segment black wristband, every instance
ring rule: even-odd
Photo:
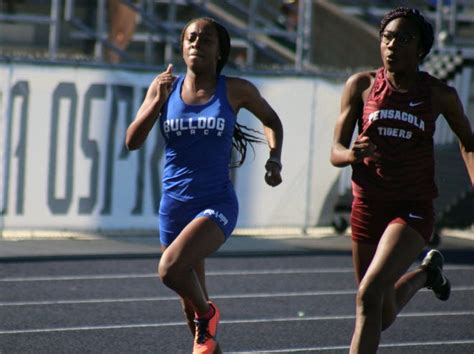
[[[267,161],[268,164],[270,162],[275,164],[280,168],[278,169],[282,170],[282,165],[279,159],[278,159],[274,157],[270,157]]]

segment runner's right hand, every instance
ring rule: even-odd
[[[161,99],[166,100],[171,92],[172,85],[176,78],[173,74],[173,65],[169,64],[166,70],[155,78],[154,83],[156,90],[157,97],[160,101]]]
[[[353,163],[357,163],[361,162],[364,158],[369,157],[376,157],[376,146],[369,137],[362,134],[356,140],[351,148],[352,153],[354,157]]]

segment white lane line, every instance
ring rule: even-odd
[[[62,300],[42,301],[22,301],[0,302],[0,307],[31,306],[69,305],[80,304],[94,304],[117,303],[144,302],[175,301],[180,299],[175,295],[170,296],[150,297],[124,298],[87,299]],[[246,299],[288,297],[299,297],[322,296],[355,295],[357,290],[353,289],[349,289],[347,290],[310,291],[296,292],[255,293],[239,294],[231,294],[213,295],[212,298],[217,300],[222,299]],[[474,286],[468,286],[466,287],[454,287],[450,290],[453,292],[468,291],[474,291]],[[425,289],[421,289],[420,292],[431,292],[431,290]]]
[[[0,282],[31,282],[54,281],[66,281],[89,280],[105,280],[124,279],[147,278],[156,278],[159,276],[156,274],[112,274],[110,275],[80,275],[76,276],[72,275],[64,276],[55,276],[33,277],[18,277],[4,278],[0,279]]]
[[[32,277],[9,277],[1,278],[0,282],[29,282],[52,281],[65,281],[88,280],[108,280],[121,279],[156,278],[158,277],[156,273],[143,273],[135,274],[112,274],[90,275],[76,275],[54,276]],[[206,276],[234,276],[257,275],[279,275],[310,274],[316,274],[353,273],[353,268],[349,267],[343,267],[339,268],[333,268],[313,269],[305,268],[287,269],[255,270],[218,271],[210,271],[206,273]],[[461,270],[474,270],[473,266],[449,266],[444,268],[444,270],[452,271]]]
[[[449,345],[459,345],[470,344],[474,344],[474,339],[470,339],[466,340],[460,340],[446,341],[442,341],[418,342],[396,343],[389,343],[383,344],[380,346],[384,347],[388,347],[386,348],[392,347],[423,346],[428,346]]]
[[[410,347],[416,347],[423,346],[421,347],[436,346],[446,346],[459,345],[474,344],[474,339],[470,339],[466,340],[437,341],[425,342],[417,342],[395,343],[381,343],[378,348]],[[327,346],[325,347],[296,348],[283,349],[275,350],[253,351],[247,351],[229,352],[226,354],[243,354],[284,353],[313,352],[336,350],[347,350],[351,348],[348,346]]]
[[[121,274],[99,275],[81,275],[55,276],[33,277],[8,277],[0,279],[0,282],[18,282],[51,281],[89,280],[125,279],[142,278],[156,278],[159,276],[155,273],[148,273],[146,274]],[[347,273],[353,273],[353,268],[327,268],[325,269],[275,269],[271,270],[223,271],[214,271],[206,272],[206,276],[241,276],[250,275],[279,275],[286,274],[290,275],[295,274],[320,274]]]
[[[8,302],[0,302],[0,307],[13,306],[30,306],[51,305],[74,304],[108,303],[121,302],[143,302],[180,300],[176,295],[174,296],[155,297],[133,298],[101,299],[71,300],[43,301]],[[212,299],[236,299],[259,298],[293,297],[339,295],[356,294],[355,290],[335,290],[333,291],[319,291],[297,292],[269,293],[253,293],[241,294],[219,295],[213,295]]]
[[[0,330],[0,335],[24,334],[39,333],[64,332],[77,331],[109,330],[124,329],[151,328],[162,327],[168,327],[183,326],[188,325],[183,322],[168,322],[166,323],[132,324],[124,325],[92,326],[69,327],[49,328],[15,330]],[[312,321],[349,320],[355,319],[355,315],[342,315],[338,316],[320,316],[300,317],[278,318],[244,319],[228,320],[224,320],[219,323],[223,324],[247,324],[264,323],[287,322]],[[399,317],[428,317],[467,316],[474,316],[474,311],[453,311],[449,312],[423,312],[399,314]]]
[[[275,350],[253,351],[246,351],[230,352],[226,352],[226,354],[257,354],[278,353],[288,353],[309,352],[313,352],[324,351],[333,350],[331,351],[338,350],[347,350],[351,348],[348,346],[328,346],[326,347],[321,347],[299,348],[283,349]]]

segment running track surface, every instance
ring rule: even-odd
[[[177,297],[160,283],[154,274],[158,260],[144,256],[130,259],[72,259],[33,261],[11,261],[0,264],[0,354],[25,353],[101,353],[191,353],[192,338],[185,324]],[[355,286],[349,251],[325,250],[311,253],[211,257],[207,260],[208,288],[212,298],[221,309],[221,321],[218,337],[224,353],[347,353],[354,322],[354,308]],[[421,290],[402,312],[393,326],[383,333],[379,353],[474,353],[474,259],[472,251],[445,252],[447,274],[453,285],[450,301],[441,303],[429,290]]]

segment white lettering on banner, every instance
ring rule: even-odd
[[[7,112],[9,112],[11,117],[19,116],[19,138],[15,148],[13,146],[12,127],[13,123],[11,119],[6,119],[5,122],[8,123],[4,130],[6,134],[2,134],[1,138],[4,139],[3,146],[0,146],[3,152],[2,165],[2,170],[5,169],[0,175],[2,188],[0,191],[3,197],[0,206],[0,215],[5,215],[8,211],[10,171],[11,167],[10,161],[12,157],[12,150],[15,149],[14,155],[18,160],[17,162],[18,168],[16,184],[16,198],[15,213],[20,215],[24,212],[25,185],[26,153],[29,99],[29,85],[27,81],[18,81],[11,86],[9,95],[2,95],[2,97],[9,97],[9,102],[3,103],[2,101],[2,106],[7,105]],[[17,106],[13,103],[20,101],[19,113],[14,111]],[[4,123],[0,119],[0,124]]]
[[[76,213],[80,215],[112,215],[115,196],[121,190],[116,185],[119,163],[124,160],[133,159],[139,165],[133,168],[132,176],[130,206],[123,205],[131,216],[143,214],[146,200],[145,190],[145,178],[151,178],[151,192],[155,214],[161,197],[159,163],[163,153],[163,143],[159,143],[160,139],[150,138],[148,145],[155,144],[149,147],[151,155],[147,157],[145,147],[132,155],[124,146],[124,130],[131,122],[132,118],[138,107],[135,97],[135,90],[141,97],[147,87],[141,87],[136,90],[128,85],[92,83],[82,91],[78,90],[78,84],[71,82],[59,82],[51,88],[49,116],[41,114],[30,106],[34,93],[30,81],[17,81],[12,84],[8,101],[4,103],[9,107],[8,112],[11,117],[19,117],[19,122],[12,122],[9,118],[4,141],[1,148],[5,150],[5,159],[1,193],[4,197],[0,206],[0,215],[22,215],[35,212],[33,209],[27,210],[28,205],[26,191],[26,172],[35,173],[35,180],[46,180],[46,186],[35,186],[36,189],[45,191],[45,199],[43,207],[52,215],[68,215]],[[31,121],[33,116],[42,118],[39,124],[43,127],[33,135],[26,134],[31,125],[38,124],[39,120]],[[37,163],[38,156],[44,161],[44,169],[28,170],[27,165]],[[102,110],[94,109],[97,102],[108,104],[108,114]],[[59,137],[61,124],[66,130],[65,147]],[[94,130],[106,128],[101,140],[94,137]],[[33,146],[31,153],[45,151],[46,155],[28,156],[29,145]],[[40,138],[40,132],[47,132],[48,140]],[[59,152],[65,152],[65,159],[57,159]],[[67,102],[67,110],[59,109],[63,102]],[[37,141],[27,142],[28,136],[42,141]],[[64,192],[58,193],[58,185],[63,185]],[[78,184],[86,190],[77,191]],[[11,186],[15,186],[15,193],[10,192]],[[43,103],[45,112],[49,104]],[[77,210],[71,210],[72,206],[77,206]],[[77,166],[87,166],[82,170]],[[111,97],[107,99],[108,89]],[[39,151],[38,146],[45,147]],[[20,101],[20,105],[13,103]],[[40,177],[42,171],[45,175]]]

